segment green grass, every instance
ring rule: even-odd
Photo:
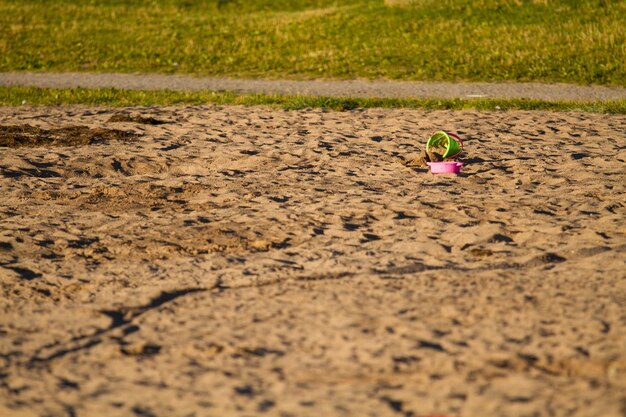
[[[205,104],[266,105],[291,110],[310,108],[326,108],[340,111],[361,108],[416,108],[432,110],[439,109],[459,110],[464,109],[489,110],[534,110],[594,112],[612,114],[626,114],[626,100],[595,102],[584,102],[550,101],[523,99],[498,100],[494,99],[409,99],[324,97],[254,94],[238,94],[226,92],[184,92],[168,90],[152,90],[148,91],[109,89],[47,89],[24,87],[0,87],[0,106],[35,105],[55,105],[78,104],[110,106],[142,106],[192,104]]]
[[[535,81],[626,85],[626,0],[258,0],[64,0],[0,0],[0,71],[89,71],[177,73],[242,77],[331,78],[381,78],[416,80]]]

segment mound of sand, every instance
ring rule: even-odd
[[[128,140],[137,136],[133,133],[112,129],[93,129],[86,126],[70,126],[53,129],[44,129],[29,125],[6,125],[0,127],[0,147],[14,147],[71,146],[88,145],[110,140]]]
[[[626,285],[625,120],[623,116],[529,112],[463,112],[374,109],[339,113],[320,110],[282,111],[262,107],[189,107],[116,109],[77,107],[0,109],[0,133],[22,131],[30,138],[14,148],[0,147],[0,415],[174,416],[209,415],[328,416],[334,415],[569,416],[624,416],[626,382]],[[464,138],[467,152],[462,176],[434,176],[410,165],[431,133],[442,128],[456,131]],[[102,132],[126,132],[102,141]]]

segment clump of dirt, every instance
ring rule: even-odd
[[[472,256],[477,257],[486,257],[491,256],[493,255],[493,251],[489,250],[490,249],[478,248],[472,248],[468,251]]]
[[[427,162],[453,161],[457,159],[454,157],[442,158],[446,151],[446,147],[438,147],[432,146],[428,148],[428,151],[424,150],[418,155],[415,157],[407,160],[406,165],[413,167],[427,167]]]
[[[0,126],[0,147],[10,147],[14,148],[21,147],[69,146],[75,146],[88,145],[113,140],[130,140],[140,136],[135,133],[112,129],[90,128],[86,126],[69,126],[57,129],[43,129],[38,127],[27,125],[21,126]]]
[[[119,113],[114,115],[109,118],[108,122],[112,123],[113,122],[125,122],[145,124],[152,125],[157,125],[166,124],[170,122],[156,119],[151,117],[133,116],[129,114],[125,113]]]
[[[440,147],[430,146],[426,152],[426,154],[429,158],[429,162],[437,162],[444,161],[444,157],[443,156],[446,152],[446,147]]]

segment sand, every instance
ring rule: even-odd
[[[44,146],[0,147],[0,416],[429,416],[535,416],[624,417],[626,413],[626,124],[625,116],[575,113],[392,110],[376,109],[345,112],[272,110],[268,108],[198,106],[112,109],[83,107],[23,108],[0,107],[0,126],[30,126],[47,130],[81,127],[115,132],[77,146],[62,146],[62,138]],[[435,176],[409,163],[422,151],[428,136],[438,129],[450,129],[464,138],[467,152],[461,176]]]

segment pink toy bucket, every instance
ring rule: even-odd
[[[459,174],[462,166],[463,166],[463,162],[451,161],[453,162],[427,162],[427,164],[430,168],[430,172],[434,174],[449,174],[451,173],[455,174]]]

